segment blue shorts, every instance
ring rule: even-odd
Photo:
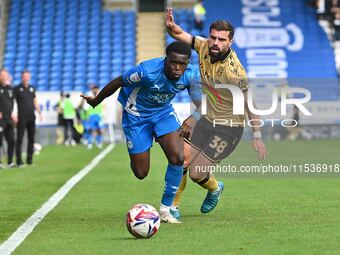
[[[124,109],[122,119],[122,126],[125,134],[127,147],[130,154],[136,154],[144,152],[150,149],[152,146],[154,138],[158,138],[159,137],[176,131],[180,127],[180,123],[176,114],[174,111],[161,112],[146,118],[135,116],[127,113]]]
[[[87,121],[86,120],[86,124],[85,129],[88,130],[97,130],[103,128],[103,126],[102,119],[100,115],[90,115]]]

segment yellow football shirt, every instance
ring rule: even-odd
[[[244,126],[245,115],[233,115],[233,98],[231,92],[226,89],[215,89],[215,84],[229,84],[237,86],[245,93],[248,88],[248,84],[246,72],[239,60],[234,50],[230,49],[228,55],[223,59],[213,62],[209,54],[208,40],[202,37],[196,36],[193,40],[192,47],[195,49],[199,56],[199,64],[202,83],[213,88],[214,88],[208,97],[207,95],[207,119],[212,122],[214,119],[227,120],[226,125],[233,124],[233,126]]]

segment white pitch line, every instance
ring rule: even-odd
[[[0,245],[0,255],[10,255],[26,238],[51,210],[53,210],[59,203],[75,185],[93,169],[114,147],[112,143],[103,151],[92,160],[91,163],[86,166],[65,183],[48,201],[43,204],[39,210],[38,210],[19,227],[7,240]]]

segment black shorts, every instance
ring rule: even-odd
[[[217,163],[229,156],[234,150],[238,144],[242,136],[244,127],[231,127],[219,125],[215,125],[214,127],[213,123],[209,121],[205,118],[201,118],[197,123],[194,129],[193,133],[191,137],[190,144],[196,149],[202,152],[207,158],[216,163]]]
[[[64,126],[65,124],[65,123],[64,119],[63,114],[58,114],[58,124],[57,122],[58,126]]]

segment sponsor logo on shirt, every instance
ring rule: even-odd
[[[175,96],[174,95],[173,93],[159,93],[155,94],[152,94],[148,96],[150,99],[160,104],[163,104],[168,102],[172,100],[171,99]]]

